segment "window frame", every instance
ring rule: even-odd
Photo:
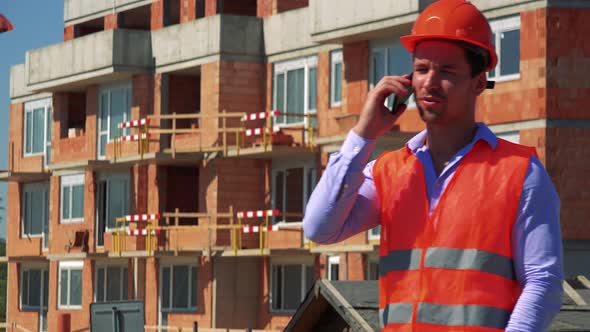
[[[343,53],[342,49],[337,50],[330,52],[330,108],[339,107],[342,105],[342,94],[344,66],[343,63]],[[340,75],[341,78],[340,83],[340,93],[339,100],[336,100],[336,76],[335,78],[336,70],[336,65],[340,63],[340,70],[341,74]]]
[[[198,289],[198,282],[199,268],[197,264],[192,262],[172,262],[170,263],[166,263],[160,264],[158,277],[159,281],[158,289],[158,314],[161,320],[162,313],[194,313],[198,311],[198,296],[196,296],[196,303],[192,303],[192,278],[195,278],[195,288]],[[163,272],[164,268],[169,268],[170,272],[169,283],[170,281],[169,298],[169,304],[173,306],[173,290],[178,287],[173,285],[174,279],[174,267],[188,267],[188,271],[189,275],[187,279],[188,281],[187,291],[188,301],[188,308],[177,308],[171,307],[167,308],[163,308],[162,296],[163,286]],[[192,273],[194,267],[196,276],[192,277]]]
[[[366,258],[366,280],[378,280],[379,278],[379,254],[378,252],[375,252],[367,254]],[[376,266],[376,274],[374,279],[372,275],[371,276],[372,272],[371,265]]]
[[[376,79],[376,73],[375,54],[379,52],[383,57],[384,66],[383,71],[385,76],[391,75],[389,64],[390,49],[394,47],[398,47],[408,53],[412,60],[412,56],[403,46],[398,38],[393,39],[381,40],[375,40],[370,43],[369,62],[369,91],[373,89],[378,82]],[[408,109],[417,107],[415,95],[410,97],[407,104]],[[407,73],[402,74],[407,74],[413,72],[413,64],[411,63]],[[392,95],[385,100],[385,105],[388,106],[389,101],[392,100]]]
[[[281,288],[282,300],[281,307],[285,306],[285,299],[284,295],[285,293],[285,275],[284,270],[286,266],[296,266],[300,267],[301,281],[300,297],[299,304],[303,301],[308,291],[315,281],[315,274],[314,279],[311,285],[307,285],[306,273],[308,269],[314,270],[314,266],[313,263],[299,262],[292,262],[286,261],[284,262],[272,262],[269,271],[270,275],[269,276],[270,283],[269,287],[270,291],[269,300],[269,312],[272,314],[293,314],[297,308],[292,309],[274,308],[275,303],[274,302],[275,295],[274,272],[275,268],[280,268],[283,270],[281,274]]]
[[[48,140],[48,134],[50,134],[52,121],[48,123],[48,119],[52,117],[53,111],[52,102],[52,98],[45,98],[28,102],[25,102],[23,116],[23,141],[22,145],[23,157],[43,156],[43,165],[46,167],[49,163],[47,156],[51,151],[51,136]],[[43,145],[43,151],[39,152],[33,152],[34,125],[35,123],[34,116],[34,112],[39,109],[43,109],[43,133],[42,137]],[[27,134],[27,124],[28,126],[27,114],[31,114],[30,119],[31,117],[32,122],[30,125],[30,133]],[[31,146],[31,151],[27,153],[27,146],[30,140]]]
[[[129,269],[128,265],[121,263],[117,263],[101,262],[96,264],[95,268],[94,283],[94,294],[93,298],[94,302],[104,303],[110,301],[125,301],[129,299],[128,293],[129,291],[129,279],[127,276],[127,287],[125,287],[124,280],[124,275],[129,273]],[[119,299],[113,300],[107,300],[108,289],[107,285],[108,281],[108,268],[117,268],[119,271],[120,284],[119,291]],[[98,302],[98,281],[101,276],[99,275],[102,268],[103,270],[103,282],[104,288],[102,300]]]
[[[114,141],[110,138],[111,134],[111,124],[112,112],[111,103],[112,93],[117,90],[121,90],[125,91],[125,110],[123,113],[123,121],[126,122],[131,120],[132,99],[132,84],[130,81],[122,82],[111,84],[102,85],[99,89],[97,106],[98,104],[96,129],[97,135],[97,160],[106,160],[106,145]],[[105,115],[103,113],[103,95],[107,94],[108,112],[106,116],[106,129],[102,128],[101,121]],[[101,156],[101,136],[106,134],[105,154]],[[130,132],[130,128],[126,128],[121,131],[121,135],[128,135]]]
[[[334,277],[332,274],[332,268],[333,266],[337,266],[339,270],[340,262],[340,256],[328,256],[327,273],[327,279],[333,281],[338,281],[339,279],[339,271],[338,274],[338,278],[334,279]]]
[[[286,114],[287,96],[288,89],[287,86],[287,74],[288,72],[300,69],[304,69],[304,94],[303,98],[304,108],[304,115],[308,114],[313,115],[317,114],[317,81],[318,77],[317,73],[318,65],[318,55],[313,55],[305,57],[278,62],[273,64],[273,97],[272,104],[274,109]],[[281,122],[277,121],[282,117],[280,116],[276,117],[273,117],[273,124],[281,128],[297,127],[303,125],[305,129],[311,125],[303,115],[301,121],[299,121],[288,123],[287,118],[282,118],[285,120]],[[316,69],[316,104],[314,108],[309,105],[310,84],[309,79],[309,73],[311,69]],[[279,75],[283,75],[283,105],[277,105],[277,84]]]
[[[283,172],[283,183],[286,184],[286,170],[303,168],[303,172],[302,209],[302,213],[304,213],[310,196],[318,182],[318,174],[316,166],[313,160],[310,161],[298,162],[289,161],[291,162],[278,162],[274,161],[271,173],[271,208],[284,212],[286,206],[280,207],[277,206],[277,180],[276,182],[277,173]],[[287,192],[288,194],[287,186],[285,185],[281,194],[282,196],[282,201],[284,205],[287,203]],[[274,223],[281,222],[286,222],[286,217],[273,217]],[[313,184],[313,188],[309,188],[308,181],[309,175]]]
[[[85,188],[85,173],[80,174],[66,175],[61,176],[60,181],[60,224],[75,224],[84,222],[84,208]],[[73,206],[73,188],[81,185],[83,189],[82,204],[82,217],[78,218],[72,218]],[[63,218],[64,198],[64,188],[70,188],[69,193],[69,218]]]
[[[501,61],[502,63],[501,51],[502,47],[501,42],[501,33],[513,31],[518,31],[520,35],[521,27],[521,22],[520,15],[515,15],[490,21],[490,26],[493,34],[495,38],[494,43],[495,43],[496,53],[498,57],[498,62],[495,68],[495,76],[490,76],[488,71],[488,79],[493,80],[497,82],[504,82],[508,81],[517,80],[521,78],[520,72],[521,68],[519,64],[519,72],[515,74],[502,75],[501,70]],[[518,60],[520,63],[520,56]]]
[[[84,261],[59,261],[58,276],[58,284],[57,301],[58,309],[77,310],[82,309],[83,303],[83,269]],[[79,270],[81,274],[81,287],[80,292],[81,296],[80,301],[80,305],[74,305],[70,304],[71,292],[71,272],[75,270],[77,271]],[[67,304],[63,305],[61,297],[62,277],[62,271],[64,270],[68,271],[67,290],[66,300]]]
[[[19,302],[19,309],[22,311],[33,311],[38,312],[44,310],[48,310],[48,306],[49,304],[48,299],[44,299],[45,293],[45,279],[47,273],[47,278],[49,278],[49,267],[45,265],[32,264],[32,265],[26,264],[28,265],[21,265],[19,273],[19,292],[18,296]],[[23,304],[24,273],[27,272],[29,275],[27,282],[28,289],[30,293],[30,272],[33,271],[39,271],[41,275],[41,279],[40,300],[40,306],[32,306]],[[48,288],[49,288],[49,280],[47,280],[47,284]],[[47,300],[47,305],[44,304],[45,300]],[[47,288],[47,295],[48,293],[49,290]]]
[[[46,182],[38,182],[34,183],[24,183],[22,188],[21,199],[21,228],[20,226],[21,234],[21,238],[44,238],[45,234],[45,225],[49,220],[49,184]],[[27,201],[26,197],[28,193],[38,192],[42,190],[43,196],[42,218],[41,233],[37,234],[31,233],[27,233],[27,225],[26,227],[27,219],[26,209]]]

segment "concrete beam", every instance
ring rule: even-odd
[[[27,89],[35,92],[72,91],[77,87],[82,90],[87,85],[120,78],[137,73],[148,72],[152,69],[153,59],[151,50],[150,31],[117,29],[92,34],[72,40],[27,52],[26,57],[25,71],[27,76]]]

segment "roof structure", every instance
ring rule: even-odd
[[[324,331],[328,332],[335,331],[379,331],[378,281],[331,281],[322,279],[317,281],[297,310],[285,330],[286,332],[297,331]],[[590,290],[584,282],[585,277],[579,277],[575,279],[567,280],[564,284],[565,291],[563,298],[561,311],[556,317],[547,332],[590,332]]]

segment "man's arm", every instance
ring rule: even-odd
[[[562,242],[559,221],[560,202],[556,191],[548,175],[539,160],[533,157],[530,164],[524,183],[518,214],[512,237],[516,273],[519,282],[523,288],[523,292],[517,302],[506,330],[508,332],[537,332],[546,330],[560,309],[562,298],[563,263]]]
[[[351,130],[341,148],[340,152],[332,155],[329,160],[328,164],[307,205],[303,225],[306,237],[315,242],[326,244],[338,242],[356,234],[379,225],[379,203],[372,177],[372,167],[374,162],[367,164],[369,157],[375,146],[375,140],[365,139],[357,135]]]

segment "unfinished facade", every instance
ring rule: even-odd
[[[417,14],[432,1],[362,0],[64,0],[64,42],[26,53],[26,62],[11,69],[9,165],[0,178],[8,182],[7,229],[8,285],[7,319],[28,329],[55,331],[59,313],[70,313],[73,331],[88,328],[90,303],[133,299],[145,301],[145,326],[191,327],[196,320],[200,327],[283,330],[316,278],[351,280],[376,279],[378,275],[379,229],[370,230],[336,245],[318,246],[304,239],[300,222],[308,199],[331,153],[336,152],[357,119],[369,90],[382,76],[410,73],[412,57],[402,48],[398,37],[409,33]],[[478,100],[477,117],[502,138],[536,147],[561,196],[567,275],[588,274],[588,265],[578,264],[590,249],[588,165],[590,161],[590,117],[583,107],[589,88],[590,40],[577,37],[590,31],[588,5],[580,1],[553,1],[475,0],[476,4],[490,20],[501,62],[489,76],[498,83]],[[397,149],[424,127],[412,101],[409,109],[400,117],[394,130],[380,139],[373,157],[386,149]]]

